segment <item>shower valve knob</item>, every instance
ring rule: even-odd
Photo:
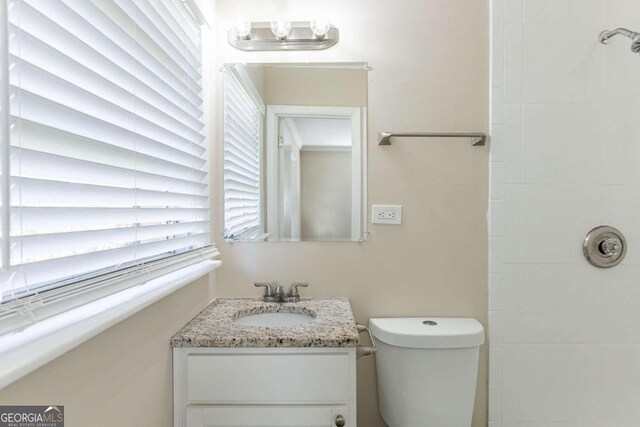
[[[605,239],[600,243],[599,248],[600,252],[605,256],[612,257],[619,256],[622,248],[622,243],[619,239],[610,237]]]
[[[597,267],[602,268],[609,268],[620,264],[624,258],[628,248],[624,235],[618,230],[609,226],[598,226],[588,232],[583,242],[583,253],[588,262]]]

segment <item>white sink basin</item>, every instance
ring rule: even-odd
[[[265,313],[242,316],[235,320],[235,323],[244,326],[269,327],[284,327],[295,326],[311,322],[315,319],[310,315],[298,313],[280,312],[274,313]]]

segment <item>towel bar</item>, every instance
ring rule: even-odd
[[[485,146],[487,135],[483,133],[407,133],[403,133],[381,132],[379,136],[379,145],[391,145],[391,138],[402,137],[424,137],[433,138],[437,137],[446,138],[464,138],[466,137],[471,138],[471,142],[472,146]]]

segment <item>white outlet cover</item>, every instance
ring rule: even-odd
[[[398,205],[372,205],[372,223],[377,224],[398,225],[402,223],[402,206]]]

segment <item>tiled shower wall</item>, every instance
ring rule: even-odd
[[[628,427],[640,425],[640,56],[630,53],[630,40],[617,37],[608,47],[596,41],[601,30],[625,26],[640,32],[640,0],[492,0],[492,116],[490,230],[490,382],[489,427],[527,427]],[[616,268],[600,270],[586,263],[580,246],[587,231],[600,224],[614,225],[625,233],[630,248],[625,261]]]

